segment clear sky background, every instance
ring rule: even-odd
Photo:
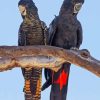
[[[85,0],[85,2],[79,14],[78,13],[78,18],[82,24],[84,36],[83,44],[82,44],[81,48],[88,48],[91,53],[91,55],[100,60],[100,0]],[[74,65],[72,65],[71,68],[69,83],[68,96],[68,100],[100,100],[100,78],[99,78],[93,74],[81,68]],[[0,3],[0,45],[17,45],[18,36],[18,32],[19,26],[22,21],[17,5],[17,4],[19,0],[1,0]],[[22,91],[23,89],[24,80],[23,79],[20,68],[16,68],[14,69],[9,71],[3,72],[0,73],[0,100],[24,100],[24,96]],[[58,15],[59,10],[63,1],[64,0],[34,0],[39,11],[40,19],[46,22],[47,26],[51,22],[54,17],[54,15]],[[42,92],[42,99],[40,100],[49,100],[49,96],[50,88]],[[43,77],[43,81],[44,83],[44,79]]]

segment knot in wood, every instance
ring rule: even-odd
[[[80,51],[80,55],[85,58],[89,58],[90,57],[90,53],[87,49],[83,49]]]

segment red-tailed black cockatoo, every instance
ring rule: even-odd
[[[19,9],[22,17],[23,21],[20,26],[19,30],[18,39],[18,45],[21,46],[25,46],[40,45],[44,45],[45,43],[45,36],[46,26],[44,22],[39,19],[38,10],[33,1],[31,0],[20,0],[18,4]],[[42,69],[34,68],[25,68],[27,69],[22,68],[22,73],[24,77],[25,81],[24,91],[25,95],[25,100],[40,100],[41,96],[41,89]]]
[[[83,34],[82,33],[82,28],[80,23],[77,18],[77,15],[84,2],[84,0],[64,0],[62,5],[58,16],[57,15],[53,21],[52,21],[48,30],[49,30],[49,44],[53,46],[60,47],[65,49],[69,49],[73,48],[74,49],[79,48],[82,43]],[[50,100],[66,100],[68,84],[69,73],[70,71],[70,65],[72,64],[65,62],[67,63],[62,64],[61,66],[62,66],[60,70],[57,72],[52,71],[48,69],[45,69],[45,73],[46,81],[42,88],[42,90],[43,90],[50,86],[51,84],[51,87]]]

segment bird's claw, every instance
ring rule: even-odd
[[[76,47],[71,47],[71,50],[80,50]]]

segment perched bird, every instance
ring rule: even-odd
[[[76,49],[76,48],[78,49],[82,43],[83,36],[82,32],[82,28],[80,23],[77,18],[77,15],[84,2],[84,0],[64,0],[62,5],[58,16],[57,15],[53,21],[52,21],[48,30],[49,30],[49,44],[53,46],[60,47],[66,49],[72,49],[70,48]],[[51,87],[50,100],[66,100],[68,84],[69,75],[70,71],[70,66],[71,64],[67,62],[61,65],[62,66],[60,70],[57,72],[52,71],[48,69],[45,69],[45,76],[47,81],[45,83],[42,88],[42,90],[43,90],[50,86],[51,84]]]
[[[40,45],[44,45],[46,41],[45,42],[45,37],[46,27],[45,23],[39,19],[38,10],[33,1],[31,0],[20,0],[18,4],[19,9],[22,17],[23,21],[20,26],[19,30],[18,39],[18,45],[21,46]],[[41,96],[41,81],[42,69],[34,68],[22,68],[22,73],[24,77],[25,81],[24,91],[25,95],[25,100],[40,100]]]

